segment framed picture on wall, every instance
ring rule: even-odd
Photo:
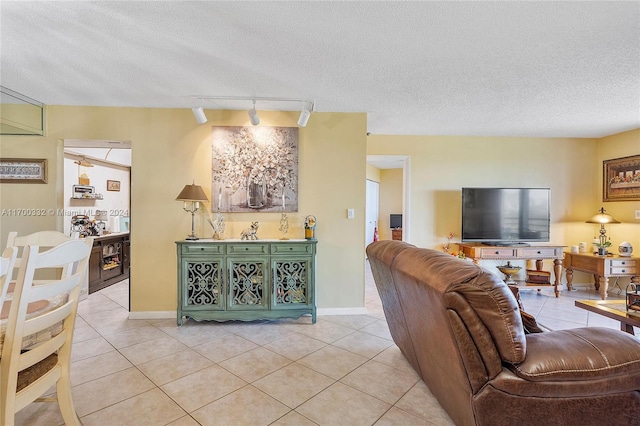
[[[120,181],[112,180],[107,180],[107,191],[120,191]]]
[[[603,201],[640,201],[640,155],[625,157],[603,161]]]
[[[47,159],[41,159],[9,158],[0,158],[0,183],[47,183]]]

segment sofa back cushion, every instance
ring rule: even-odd
[[[455,311],[469,308],[473,309],[473,318],[477,317],[491,335],[491,340],[499,353],[501,360],[510,363],[518,363],[524,360],[526,352],[526,339],[516,299],[505,283],[493,273],[467,260],[463,260],[435,250],[414,247],[403,251],[396,258],[392,269],[408,273],[438,295],[430,308],[451,309]],[[458,312],[464,319],[466,315],[462,312]],[[464,300],[464,309],[459,303]]]

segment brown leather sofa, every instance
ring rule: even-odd
[[[489,271],[468,261],[434,250],[417,248],[401,241],[379,241],[369,245],[366,250],[392,337],[408,361],[419,374],[430,390],[457,425],[599,425],[640,425],[640,339],[619,330],[590,327],[525,334],[515,297],[502,280]]]

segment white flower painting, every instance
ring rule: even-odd
[[[231,212],[298,212],[298,127],[277,127],[253,126],[251,127],[213,127],[212,142],[212,211]]]

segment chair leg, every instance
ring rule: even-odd
[[[56,388],[58,403],[66,426],[74,425],[78,426],[82,425],[76,413],[72,398],[70,381],[69,380],[68,375],[63,374],[57,382]]]

